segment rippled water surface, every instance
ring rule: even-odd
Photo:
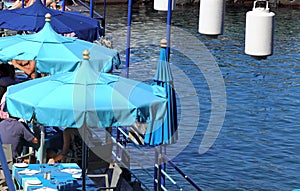
[[[180,143],[184,142],[182,151],[172,160],[204,190],[268,190],[273,191],[278,190],[287,191],[300,187],[300,76],[300,22],[300,9],[271,9],[275,14],[274,54],[263,60],[258,60],[244,54],[244,39],[245,15],[248,9],[227,8],[225,17],[224,34],[215,39],[197,33],[199,6],[195,6],[179,7],[173,12],[172,23],[172,30],[171,64],[175,81],[175,88],[178,94],[178,105],[181,134]],[[154,11],[149,5],[134,5],[131,29],[131,59],[129,77],[151,83],[159,56],[159,42],[166,34],[166,13]],[[107,36],[111,37],[115,48],[119,50],[125,63],[126,34],[127,30],[127,5],[122,6],[108,5],[107,10]],[[218,136],[212,147],[203,154],[199,154],[199,147],[210,120],[214,98],[219,98],[226,107],[225,119]],[[222,76],[226,92],[219,91],[222,87],[213,87],[214,84],[223,85],[209,80],[209,76]],[[180,179],[178,183],[185,190],[193,190],[193,188],[184,184],[184,180]],[[102,11],[102,7],[98,5],[97,9]],[[170,168],[169,173],[175,174]]]

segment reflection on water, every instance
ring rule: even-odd
[[[227,8],[225,20],[224,34],[214,39],[197,33],[199,7],[195,5],[188,7],[179,7],[173,12],[172,27],[183,30],[192,35],[205,45],[219,67],[224,79],[226,90],[227,109],[224,125],[215,143],[208,152],[202,155],[198,154],[199,145],[209,122],[211,107],[211,98],[210,89],[203,74],[191,60],[180,52],[180,47],[172,50],[171,59],[171,64],[181,70],[189,79],[195,89],[195,93],[186,88],[183,96],[197,98],[198,103],[190,102],[191,114],[193,106],[200,104],[201,115],[188,119],[191,121],[199,116],[199,124],[196,120],[197,130],[189,144],[174,160],[203,190],[290,190],[300,187],[300,138],[300,121],[299,117],[300,93],[300,50],[299,46],[300,38],[300,26],[297,18],[300,18],[300,10],[286,9],[278,9],[270,10],[276,13],[275,20],[274,54],[265,60],[258,60],[244,54],[244,39],[245,17],[247,9]],[[133,9],[131,39],[131,54],[130,77],[139,80],[151,83],[159,56],[159,42],[165,35],[166,13],[154,11],[151,6],[135,5]],[[121,52],[123,61],[125,61],[125,55],[127,24],[127,5],[118,6],[108,5],[107,16],[107,36],[111,36],[115,48]],[[184,41],[182,35],[172,33],[172,42],[183,41],[183,45],[189,48],[192,54],[198,54],[199,50],[189,44],[189,40]],[[184,186],[185,190],[194,190],[188,186]],[[144,177],[151,187],[152,182]],[[173,169],[168,169],[169,173],[174,174]],[[100,5],[96,8],[101,11],[102,7]],[[183,184],[182,178],[178,184]]]

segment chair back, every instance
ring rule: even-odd
[[[118,182],[121,174],[122,172],[122,170],[117,163],[113,163],[111,164],[113,168],[113,172],[111,182],[110,187],[117,187]]]
[[[13,182],[10,170],[8,163],[7,165],[8,159],[7,161],[5,152],[7,152],[9,158],[10,156],[11,160],[11,164],[12,162],[12,152],[9,152],[9,150],[12,151],[11,146],[12,145],[9,145],[5,144],[3,149],[1,137],[0,135],[0,143],[1,147],[0,148],[0,157],[1,167],[0,165],[1,171],[3,170],[3,174],[5,178],[4,180],[5,180],[4,184],[6,184],[9,191],[14,191],[16,190]],[[2,180],[0,179],[1,184],[2,184]],[[6,150],[7,151],[4,151],[4,147]],[[2,172],[1,172],[0,174],[2,174]],[[8,149],[6,149],[7,147]]]
[[[12,152],[12,148],[11,144],[2,144],[2,146],[6,159],[9,169],[12,170],[13,161]],[[0,169],[2,170],[1,160],[0,163]]]

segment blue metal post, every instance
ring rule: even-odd
[[[102,23],[103,31],[103,36],[105,36],[105,31],[106,17],[106,0],[104,0],[104,10]]]
[[[93,18],[94,6],[93,0],[90,0],[90,17]]]
[[[170,45],[171,29],[171,25],[172,7],[172,0],[169,0],[168,3],[167,21],[166,32],[167,45],[166,49],[167,53],[167,60],[169,63],[170,59]],[[165,186],[165,174],[164,176],[161,172],[159,178],[161,182],[162,185]],[[164,170],[166,173],[166,164],[163,159],[160,165],[160,169]],[[161,146],[163,147],[161,150],[161,154],[166,154],[166,148],[165,146]]]
[[[168,2],[168,6],[167,21],[166,37],[167,41],[167,48],[166,46],[167,56],[168,56],[167,59],[169,62],[170,52],[170,45],[171,29],[171,24],[172,8],[172,0],[169,0]]]
[[[9,191],[14,191],[17,189],[15,189],[11,174],[10,173],[10,172],[7,162],[5,154],[3,149],[2,144],[1,135],[0,137],[0,146],[1,144],[0,151],[0,158],[1,164],[4,174],[8,188]]]
[[[155,151],[155,158],[154,173],[154,191],[157,191],[157,184],[156,180],[158,180],[158,169],[156,165],[158,165],[158,152],[156,148]]]
[[[65,5],[65,0],[63,0],[62,5],[62,11],[65,11],[65,7],[66,3]]]
[[[161,164],[161,168],[159,168],[165,172],[166,172],[166,164],[164,158],[162,157]],[[165,178],[166,180],[166,178],[164,174],[162,172],[161,174],[161,179],[160,177],[161,181],[161,183],[164,187],[166,183]],[[161,152],[162,156],[164,155],[166,155],[166,146],[164,145],[162,145]]]
[[[121,141],[121,132],[120,131],[118,126],[116,134],[116,139],[117,143]],[[117,145],[116,150],[117,157],[120,157],[121,150]]]
[[[132,9],[131,11],[132,5],[132,0],[128,0],[128,12],[127,29],[127,37],[126,54],[126,77],[128,78],[129,74],[129,70],[130,54],[130,44],[131,28],[131,21]]]

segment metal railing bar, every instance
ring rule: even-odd
[[[188,183],[189,183],[195,188],[199,191],[202,191],[200,187],[187,175],[178,167],[177,166],[175,163],[164,154],[161,156],[166,159],[172,168],[173,168],[185,179],[186,179]],[[120,130],[125,137],[129,137],[129,138],[134,145],[136,146],[136,145],[131,139],[124,131],[120,129]],[[169,175],[164,174],[165,171],[161,170],[163,174],[167,176],[168,177]],[[179,189],[183,189],[179,187],[177,183],[176,185]],[[168,179],[171,181],[169,178]],[[156,168],[158,168],[157,166]]]
[[[80,0],[77,0],[80,4],[89,10],[90,10],[90,8],[87,4]],[[94,11],[93,10],[93,14],[94,14],[98,17],[100,17],[97,19],[103,19],[103,15],[102,17],[98,12]]]
[[[181,174],[183,178],[184,178],[195,188],[199,191],[202,191],[200,187],[188,176],[178,167],[176,165],[172,160],[168,160],[168,164],[170,164],[175,170]],[[165,157],[167,156],[162,156]]]

